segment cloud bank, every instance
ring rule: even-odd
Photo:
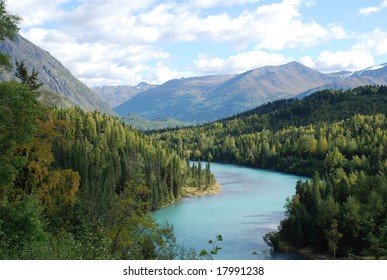
[[[125,84],[136,84],[144,80],[153,83],[161,83],[170,79],[205,74],[238,73],[260,66],[282,64],[296,59],[318,70],[328,71],[342,67],[355,70],[374,62],[374,55],[385,55],[387,42],[386,33],[381,29],[376,29],[368,34],[351,34],[341,24],[336,22],[325,24],[303,14],[319,3],[315,0],[290,0],[274,1],[252,0],[197,0],[175,1],[145,0],[137,1],[115,0],[106,1],[96,0],[21,0],[8,2],[8,9],[22,17],[22,35],[48,51],[57,58],[79,78],[90,86]],[[329,49],[329,43],[349,39],[352,35],[353,44],[345,49]],[[378,6],[359,9],[359,14],[366,15],[379,11],[387,6],[387,0]],[[175,55],[177,49],[188,44],[196,47],[187,48],[184,66]],[[307,51],[321,49],[319,53],[311,55]]]

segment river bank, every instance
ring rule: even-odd
[[[187,187],[183,189],[182,196],[185,197],[190,197],[206,195],[213,195],[221,193],[222,189],[221,184],[218,182],[216,182],[210,186],[207,188],[206,189],[203,185],[201,189],[199,189],[196,187]]]

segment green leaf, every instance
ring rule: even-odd
[[[209,253],[205,250],[202,250],[200,253],[201,258],[203,256],[209,255],[207,254]]]

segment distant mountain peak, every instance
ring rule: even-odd
[[[141,88],[150,86],[150,84],[146,82],[142,81],[144,82],[139,83],[137,86],[137,88]]]

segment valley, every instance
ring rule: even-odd
[[[78,79],[57,59],[19,34],[20,17],[7,13],[5,1],[0,1],[0,161],[0,260],[98,260],[255,259],[252,250],[258,250],[259,259],[269,254],[272,258],[301,258],[291,253],[303,251],[328,259],[387,259],[387,64],[374,65],[362,70],[322,73],[295,61],[280,65],[259,67],[245,72],[172,79],[160,84],[147,84],[89,87]],[[224,248],[214,246],[216,242],[224,242]]]

